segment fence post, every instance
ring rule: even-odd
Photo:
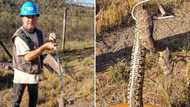
[[[65,49],[65,38],[66,30],[67,16],[67,12],[68,8],[66,8],[68,7],[64,8],[64,12],[63,21],[63,32],[61,44],[61,48],[62,50]]]

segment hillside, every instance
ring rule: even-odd
[[[145,104],[151,104],[156,105],[160,107],[188,107],[190,103],[189,102],[189,67],[190,55],[189,50],[190,20],[188,12],[189,12],[190,8],[189,9],[190,4],[189,2],[185,2],[179,5],[169,5],[165,4],[166,7],[171,9],[171,11],[175,16],[174,18],[162,20],[154,20],[153,36],[156,41],[156,48],[158,49],[156,53],[150,53],[147,51],[145,63],[145,70],[144,91],[143,96]],[[134,32],[134,28],[133,24],[127,24],[123,23],[125,24],[120,24],[113,28],[107,30],[100,33],[97,38],[96,50],[97,56],[96,54],[97,82],[97,107],[106,107],[110,105],[118,104],[123,103],[127,103],[127,88],[129,76],[130,66],[130,59]],[[170,59],[173,64],[171,73],[166,75],[165,72],[161,68],[159,62],[160,56],[163,51],[167,47],[169,47],[170,53]],[[155,8],[154,6],[150,9]]]

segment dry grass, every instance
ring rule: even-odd
[[[107,30],[107,28],[115,26],[120,25],[124,19],[129,13],[130,7],[130,2],[129,2],[126,0],[115,0],[111,2],[109,6],[105,6],[105,8],[102,8],[99,12],[98,14],[97,12],[96,21],[96,32],[99,33],[102,31]]]
[[[183,60],[178,60],[175,64],[174,69],[172,73],[168,75],[165,75],[161,69],[158,63],[158,56],[160,56],[156,53],[157,54],[147,54],[146,58],[145,67],[145,75],[144,86],[143,90],[144,90],[143,96],[144,100],[144,104],[151,104],[160,107],[186,107],[189,103],[189,94],[190,96],[189,90],[190,70],[189,65],[190,67],[189,59],[186,59],[189,61],[187,62]],[[123,71],[127,72],[121,68],[128,68],[130,68],[126,66],[124,67],[125,63],[121,64],[123,62],[119,62],[119,63],[107,69],[108,70],[103,73],[99,74],[97,74],[97,107],[106,106],[104,107],[109,107],[109,105],[120,104],[124,103],[124,100],[127,99],[127,82],[124,82],[126,78],[121,78],[123,75]],[[190,52],[186,53],[186,51],[180,51],[172,53],[172,59],[175,60],[176,56],[181,55],[185,56],[186,55],[190,56]],[[125,98],[123,98],[123,93],[124,95]],[[119,69],[118,68],[117,70],[118,66],[120,66]]]
[[[129,107],[128,104],[119,104],[117,105],[113,105],[109,107]],[[147,104],[145,104],[144,107],[158,107],[153,105]]]
[[[143,96],[144,100],[144,104],[150,104],[155,105],[159,107],[188,107],[189,105],[189,81],[190,77],[189,72],[189,58],[190,54],[189,49],[185,48],[180,48],[180,46],[178,45],[172,45],[171,43],[172,46],[169,45],[172,51],[171,53],[172,55],[172,60],[175,61],[174,66],[174,68],[171,74],[167,75],[164,74],[164,73],[159,66],[158,61],[159,55],[158,53],[152,54],[147,53],[145,65],[145,72],[144,91]],[[128,93],[122,89],[124,83],[121,82],[122,69],[121,68],[123,67],[117,67],[116,64],[107,66],[112,66],[106,70],[99,73],[99,71],[97,74],[97,107],[106,107],[110,105],[119,104],[124,104],[123,95],[123,91],[124,92]],[[109,35],[110,38],[106,40],[105,38],[102,44],[107,42],[110,43],[109,40],[114,40],[114,38],[110,36],[120,36],[123,34],[128,36],[134,36],[132,35],[129,30],[126,34],[126,32],[123,32],[132,27],[127,27],[126,26],[124,30],[122,29],[118,29],[114,31],[110,30],[107,35]],[[180,9],[182,8],[183,10],[183,6],[179,7],[175,7],[179,5],[182,1],[183,0],[163,0],[164,6],[164,7],[168,9],[174,7],[174,15],[178,8],[181,12],[182,15],[183,13]],[[153,9],[148,11],[155,11],[156,9],[155,4],[156,3],[152,2],[148,4],[147,9]],[[174,34],[170,34],[167,32],[161,31],[165,36],[162,38],[166,38],[171,35],[171,36]],[[185,59],[180,60],[176,60],[178,55],[186,56],[188,57],[184,57]],[[106,12],[109,6],[108,7],[106,3],[106,8],[102,9],[103,13],[100,14],[106,14]],[[113,47],[109,45],[110,47],[102,47],[107,49],[103,49],[105,50],[112,50],[114,46]],[[169,26],[175,21],[168,21],[168,26]],[[127,90],[127,82],[125,82],[125,89]],[[113,82],[113,80],[116,76],[117,81]],[[112,27],[111,25],[107,25],[107,28]],[[107,36],[105,35],[107,34],[102,33],[103,37]],[[181,28],[178,27],[177,28],[180,32]],[[173,39],[169,40],[167,41],[173,42]],[[181,40],[178,42],[187,42]],[[108,53],[115,52],[111,51],[108,51]],[[128,53],[127,57],[131,56]],[[106,58],[106,52],[104,52],[105,56]],[[125,65],[128,65],[131,62],[126,62],[129,63]],[[119,66],[119,64],[121,60],[120,59],[118,64]],[[190,30],[188,30],[184,32],[188,32]],[[184,8],[186,7],[184,4]],[[125,97],[127,97],[127,95],[124,96]],[[122,30],[122,33],[120,33],[121,31]],[[127,42],[130,41],[129,39]],[[162,24],[165,25],[165,23]],[[129,47],[131,46],[130,44]]]
[[[131,9],[134,4],[134,0],[117,0],[111,1],[101,0],[97,0],[97,7],[99,7],[98,11],[97,9],[96,22],[96,30],[97,34],[98,34],[104,31],[109,30],[109,29],[119,25],[124,24],[128,26],[132,24],[132,19],[130,15]],[[184,0],[163,0],[161,1],[165,8],[171,8],[171,7],[180,5]],[[154,1],[150,1],[149,5],[147,9],[150,11],[156,11],[157,13],[157,7]]]
[[[128,64],[124,61],[121,61],[116,64],[112,66],[111,66],[106,70],[108,74],[112,79],[113,82],[117,82],[126,81],[129,79],[129,68],[130,68]]]
[[[70,41],[72,42],[67,42],[71,44],[71,47],[65,47],[72,50],[72,51],[65,52],[67,53],[65,54],[60,54],[61,58],[66,59],[62,62],[65,64],[66,71],[65,69],[64,80],[64,90],[65,96],[64,94],[65,99],[70,100],[70,99],[74,100],[74,106],[78,106],[78,100],[80,100],[87,104],[92,104],[93,98],[93,76],[94,64],[93,53],[93,49],[88,50],[84,48],[89,48],[89,45],[92,44],[92,41],[88,43],[87,44],[79,41]],[[45,70],[43,74],[44,80],[40,82],[39,87],[38,107],[57,107],[58,105],[57,100],[60,96],[61,90],[60,81],[60,77],[56,74]],[[10,104],[11,98],[11,94],[12,86],[7,86],[7,87],[1,90],[0,91],[1,100],[0,104],[5,105],[1,107],[8,107]],[[21,107],[26,107],[28,103],[28,96],[27,89],[25,89],[25,93],[22,100]],[[0,78],[6,78],[7,73],[3,71],[0,71]],[[12,78],[10,78],[10,81],[12,81]],[[5,83],[1,83],[4,84],[5,87]],[[9,85],[11,84],[13,83],[9,83]]]
[[[149,64],[146,69],[145,77],[144,96],[145,102],[147,102],[158,105],[161,107],[166,107],[181,106],[184,104],[188,104],[189,97],[189,93],[188,91],[189,87],[189,83],[188,85],[190,75],[189,74],[189,67],[188,69],[189,63],[185,62],[182,60],[175,62],[175,65],[171,74],[165,75],[158,65],[157,60],[158,62],[158,57],[155,57],[158,55],[155,55],[151,56],[147,56],[148,62],[153,62]],[[175,59],[175,56],[180,54],[185,55],[186,55],[186,53],[176,52],[177,53],[172,53],[173,55],[173,57],[171,58]]]
[[[77,41],[67,41],[65,45],[67,47],[65,48],[70,50],[77,49],[83,49],[91,47],[93,47],[93,45],[94,45],[92,41],[88,40],[84,41],[79,41],[75,40]]]

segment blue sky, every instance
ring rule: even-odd
[[[94,4],[94,0],[76,0],[80,2],[87,3]]]
[[[71,0],[76,3],[78,2],[80,3],[84,3],[85,5],[88,4],[91,6],[95,4],[94,1],[95,0]]]

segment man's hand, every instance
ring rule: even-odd
[[[48,37],[49,41],[54,41],[55,43],[56,38],[56,34],[53,32],[49,34],[49,39]]]
[[[45,42],[47,43],[43,44],[43,49],[46,50],[56,50],[56,43],[52,42]]]
[[[24,55],[24,59],[27,61],[30,61],[36,58],[40,55],[41,55],[43,51],[48,50],[56,50],[56,43],[52,42],[47,42],[40,47],[27,53],[28,54]]]

